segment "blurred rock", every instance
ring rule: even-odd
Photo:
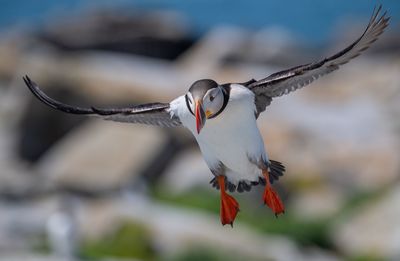
[[[176,193],[178,194],[190,189],[198,185],[204,186],[208,186],[210,181],[213,177],[203,158],[199,149],[197,148],[191,148],[183,151],[175,157],[175,159],[165,171],[165,173],[161,181],[162,186],[172,193]]]
[[[337,247],[343,252],[350,256],[357,256],[366,255],[379,256],[393,260],[399,260],[400,256],[400,207],[400,186],[395,186],[392,190],[388,191],[383,197],[378,200],[371,202],[366,206],[353,212],[351,216],[342,218],[333,230],[333,239]]]
[[[61,186],[72,187],[78,188],[90,191],[113,189],[118,188],[124,185],[128,185],[132,178],[140,174],[143,169],[146,165],[150,164],[154,154],[163,147],[166,137],[160,129],[150,126],[144,126],[124,124],[111,122],[105,122],[97,120],[88,122],[63,139],[48,151],[42,158],[37,166],[37,172],[42,173],[52,181]]]
[[[30,250],[35,247],[41,247],[42,241],[44,241],[45,229],[47,219],[55,210],[58,202],[53,199],[35,200],[28,202],[0,202],[0,210],[2,214],[0,216],[0,251],[2,254],[19,252],[25,250]]]
[[[388,112],[388,108],[395,105],[387,98],[394,94],[396,80],[399,76],[391,62],[384,62],[364,60],[362,64],[353,61],[343,69],[314,83],[305,90],[300,90],[295,94],[275,100],[258,121],[271,157],[285,164],[290,175],[284,176],[288,179],[311,179],[330,180],[339,186],[350,190],[355,187],[366,189],[374,189],[390,183],[397,178],[400,168],[397,158],[399,151],[398,141],[399,137],[394,128],[394,123],[398,121]],[[375,70],[371,67],[380,68]]]
[[[176,62],[177,68],[182,71],[182,73],[188,76],[193,82],[198,79],[205,78],[213,78],[218,81],[220,80],[217,72],[221,69],[223,59],[232,54],[238,51],[241,46],[243,46],[246,41],[247,33],[236,28],[220,27],[211,31],[202,38],[191,48],[182,55],[179,58]]]
[[[24,253],[12,254],[6,255],[8,254],[0,256],[0,261],[22,261],[20,260],[29,261],[70,261],[68,260],[63,260],[56,256],[46,255],[42,255],[35,253],[26,252]]]
[[[7,255],[1,255],[0,257],[0,261],[22,261],[20,260],[29,261],[74,261],[70,259],[64,259],[57,256],[49,255],[43,255],[36,253],[26,252],[24,253],[13,254]],[[97,259],[95,260],[104,261],[140,261],[140,260],[129,258],[128,259],[122,258],[107,258],[105,259]]]
[[[290,204],[295,215],[301,218],[313,220],[318,219],[328,218],[332,216],[338,212],[344,204],[345,198],[343,194],[337,188],[333,187],[328,187],[327,185],[301,191],[297,191],[295,196],[290,203]]]
[[[128,103],[138,103],[159,101],[162,102],[168,102],[185,92],[194,79],[190,79],[175,68],[170,62],[157,59],[152,59],[133,55],[110,53],[111,52],[92,51],[76,54],[60,52],[41,46],[41,49],[36,49],[27,54],[25,60],[25,73],[28,72],[32,79],[43,87],[59,88],[57,82],[63,83],[62,86],[68,86],[78,93],[85,96],[92,101],[101,101],[106,104],[121,102]]]
[[[46,151],[71,130],[83,123],[88,117],[75,117],[49,108],[32,95],[26,86],[22,86],[18,85],[18,89],[22,90],[24,95],[28,99],[25,103],[25,108],[21,105],[20,109],[23,113],[18,122],[18,138],[16,142],[17,150],[20,158],[30,162],[36,162]],[[62,97],[63,102],[67,104],[87,104],[88,102],[79,94],[74,92],[67,86],[62,83],[57,82],[49,85],[52,86],[57,85],[57,88],[43,89],[49,96],[54,98]],[[21,104],[24,101],[20,100]]]
[[[30,168],[29,164],[20,160],[16,151],[16,145],[18,138],[14,129],[14,125],[10,118],[13,113],[16,118],[18,113],[6,112],[3,110],[4,115],[0,113],[0,198],[3,197],[10,199],[21,198],[28,197],[33,194],[40,194],[47,189],[40,178]],[[24,106],[21,103],[21,110]]]
[[[132,12],[120,10],[96,10],[74,18],[57,22],[49,23],[44,31],[40,33],[41,38],[63,49],[70,50],[98,50],[122,52],[146,56],[149,57],[173,60],[190,47],[193,42],[181,20],[182,19],[177,13],[167,12]]]
[[[75,260],[78,255],[80,239],[80,232],[77,220],[77,214],[80,202],[77,198],[65,195],[60,198],[58,209],[49,216],[46,223],[46,238],[52,253],[61,259],[66,260]]]
[[[15,160],[4,162],[0,161],[1,168],[0,175],[0,197],[8,199],[23,199],[28,198],[32,196],[39,195],[48,191],[49,191],[50,187],[47,183],[42,180],[40,176],[33,172],[29,170],[29,167],[23,163]]]
[[[6,37],[4,37],[8,35],[2,35],[0,42],[0,57],[2,57],[0,63],[0,78],[10,78],[14,72],[19,70],[21,56],[21,49],[22,45],[21,41],[25,38],[14,35],[9,35]]]
[[[227,54],[229,55],[223,59],[230,67],[232,64],[239,65],[252,65],[263,66],[267,65],[276,67],[281,66],[293,67],[292,63],[295,61],[306,61],[312,54],[315,55],[316,51],[307,49],[307,47],[299,43],[299,39],[294,39],[290,33],[282,28],[273,27],[265,28],[253,34],[245,35],[246,41],[242,41],[242,43],[235,52]],[[260,77],[268,75],[264,73],[265,75]]]

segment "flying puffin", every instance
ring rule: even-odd
[[[220,190],[220,216],[222,225],[228,224],[232,225],[239,210],[239,203],[226,191],[237,192],[249,191],[251,187],[260,184],[266,186],[261,200],[277,215],[284,213],[285,209],[283,203],[271,184],[284,174],[285,168],[281,163],[270,159],[265,149],[263,139],[257,126],[256,120],[276,96],[282,96],[305,86],[322,76],[336,70],[342,65],[361,54],[365,50],[380,36],[388,25],[389,18],[384,11],[382,15],[380,5],[373,13],[368,25],[362,35],[354,42],[346,48],[332,56],[323,59],[319,61],[298,66],[272,74],[261,80],[252,80],[242,83],[230,83],[220,84],[213,80],[207,79],[198,80],[192,84],[187,93],[175,99],[169,103],[152,103],[132,106],[125,108],[109,108],[105,109],[92,107],[84,108],[67,105],[48,97],[27,75],[23,79],[30,90],[40,101],[53,108],[67,113],[98,116],[104,119],[121,122],[138,123],[168,127],[184,126],[190,130],[199,145],[202,154],[213,176],[210,183],[216,188]]]

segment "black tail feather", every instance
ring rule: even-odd
[[[271,160],[270,161],[270,166],[269,164],[270,172],[270,181],[272,185],[274,181],[279,179],[279,177],[283,176],[284,172],[285,172],[285,168],[283,164],[277,161]]]

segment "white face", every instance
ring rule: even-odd
[[[221,87],[218,87],[208,90],[203,99],[203,105],[207,118],[209,118],[218,113],[221,108],[223,107],[224,101],[224,96]]]

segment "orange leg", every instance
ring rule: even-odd
[[[239,205],[237,201],[231,196],[226,193],[225,188],[225,176],[218,176],[217,178],[221,193],[221,200],[220,213],[221,221],[222,225],[230,224],[232,226],[237,214],[239,210]]]
[[[269,171],[267,170],[262,170],[262,172],[266,180],[266,184],[265,189],[263,196],[263,200],[266,205],[270,208],[271,208],[275,215],[277,216],[285,211],[284,206],[276,191],[272,188],[269,177]]]

